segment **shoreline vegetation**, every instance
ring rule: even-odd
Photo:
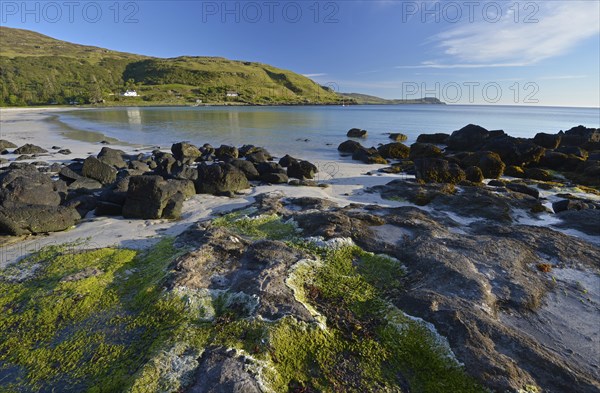
[[[369,131],[356,128],[340,134],[340,168],[336,178],[326,178],[313,163],[289,156],[273,157],[262,146],[196,146],[181,142],[164,149],[61,138],[50,122],[55,109],[1,109],[3,162],[0,172],[0,227],[19,236],[3,236],[0,269],[0,328],[0,386],[9,390],[36,391],[58,386],[68,390],[149,392],[192,392],[222,385],[250,392],[344,391],[359,392],[379,389],[428,392],[461,392],[506,391],[536,393],[552,389],[597,392],[598,371],[593,365],[597,311],[600,307],[600,234],[597,227],[600,199],[596,184],[582,185],[598,171],[600,130],[577,127],[560,134],[539,134],[532,138],[515,138],[471,124],[449,134],[423,134],[409,147],[404,134],[389,134],[390,143],[368,148]]]
[[[113,51],[106,49],[69,43],[51,38],[31,31],[0,27],[0,78],[2,82],[0,92],[0,107],[15,107],[45,105],[141,106],[175,106],[251,105],[256,106],[285,105],[309,105],[404,104],[444,104],[435,98],[419,98],[403,100],[386,100],[376,97],[353,93],[347,94],[340,93],[335,87],[321,85],[302,75],[257,62],[238,61],[214,57],[198,57],[184,56],[166,59]]]

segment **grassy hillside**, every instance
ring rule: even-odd
[[[341,93],[341,95],[353,101],[358,104],[367,105],[391,105],[414,104],[445,104],[438,99],[434,97],[426,97],[418,99],[385,99],[378,97],[364,94],[354,93]]]
[[[156,58],[113,51],[101,48],[74,44],[54,39],[31,31],[0,27],[0,105],[32,105],[80,103],[85,104],[98,103],[132,105],[141,104],[185,104],[198,103],[297,104],[328,104],[342,102],[342,98],[335,93],[298,74],[260,63],[236,61],[211,57],[181,57],[168,59]],[[120,97],[125,89],[136,89],[140,97]],[[228,91],[237,91],[238,97],[226,97]]]

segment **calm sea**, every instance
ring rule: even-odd
[[[409,137],[408,144],[414,142],[419,134],[441,132],[450,133],[470,123],[477,124],[491,130],[501,129],[513,136],[532,137],[538,132],[555,133],[581,124],[590,127],[600,127],[600,108],[529,107],[521,106],[406,105],[402,106],[389,106],[257,107],[108,108],[60,113],[60,120],[70,126],[81,130],[101,132],[108,136],[132,143],[168,147],[174,142],[187,141],[199,145],[209,142],[213,145],[228,144],[238,145],[251,144],[265,147],[275,155],[288,153],[306,158],[333,158],[337,156],[336,147],[346,139],[346,131],[355,127],[369,130],[369,137],[362,143],[371,146],[389,142],[386,133],[401,132]]]

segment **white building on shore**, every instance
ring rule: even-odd
[[[139,96],[137,92],[138,91],[132,90],[128,90],[120,95],[127,97],[137,97]]]

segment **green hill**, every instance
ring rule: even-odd
[[[301,75],[261,63],[237,61],[212,57],[181,57],[165,59],[113,51],[101,48],[70,43],[54,39],[31,31],[0,27],[0,105],[34,105],[80,103],[87,104],[104,103],[114,105],[134,105],[211,103],[268,104],[327,104],[340,103],[344,100],[334,92]],[[135,89],[140,97],[122,97],[121,93],[127,89]],[[226,92],[235,92],[234,97],[228,97]]]
[[[392,105],[415,104],[446,104],[435,97],[427,97],[416,99],[385,99],[378,97],[364,94],[356,93],[341,93],[341,95],[347,99],[353,100],[356,104],[367,105]]]

